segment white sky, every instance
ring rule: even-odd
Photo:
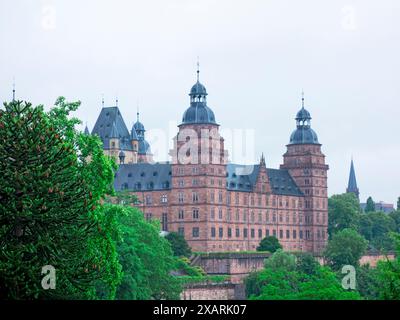
[[[300,107],[301,89],[305,91],[307,108],[313,116],[312,126],[317,133],[329,165],[329,194],[342,193],[346,188],[351,156],[353,154],[362,201],[371,194],[376,201],[395,202],[400,193],[399,147],[400,89],[400,1],[396,0],[333,0],[329,1],[311,0],[242,0],[149,0],[143,1],[103,0],[67,1],[45,0],[0,0],[0,101],[10,100],[13,77],[17,80],[17,98],[50,106],[60,94],[71,100],[82,100],[82,105],[77,115],[92,129],[101,107],[101,93],[105,95],[106,105],[112,105],[118,94],[120,108],[129,129],[136,117],[136,109],[139,102],[142,121],[148,129],[168,130],[171,122],[179,122],[189,103],[188,93],[195,80],[196,59],[200,55],[201,79],[209,93],[208,101],[223,129],[255,129],[255,156],[265,153],[268,167],[278,167],[295,124],[294,117]],[[167,155],[157,154],[157,160],[167,160]]]

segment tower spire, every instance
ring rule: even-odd
[[[349,177],[348,186],[346,190],[347,193],[354,193],[359,199],[359,190],[357,184],[354,166],[353,158],[352,156],[351,163]]]
[[[305,102],[304,94],[304,90],[302,90],[302,107],[304,110],[304,100]]]
[[[104,94],[102,94],[102,107],[103,109],[105,104],[104,99]]]
[[[116,95],[116,105],[118,108],[118,101],[119,103],[118,96],[118,95]]]

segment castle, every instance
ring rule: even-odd
[[[190,105],[184,113],[178,132],[174,139],[174,148],[170,151],[171,161],[166,163],[154,163],[149,144],[145,139],[145,129],[138,116],[137,121],[129,131],[117,106],[111,107],[103,107],[91,134],[97,134],[103,142],[105,153],[115,158],[120,165],[115,177],[115,188],[118,192],[123,190],[136,195],[140,202],[139,206],[147,219],[160,219],[162,231],[181,233],[195,252],[254,251],[265,236],[276,236],[285,250],[319,253],[324,249],[327,241],[328,208],[327,185],[327,166],[316,134],[311,127],[311,116],[304,106],[304,96],[300,110],[296,116],[296,128],[292,134],[279,169],[267,168],[264,156],[253,166],[230,163],[228,159],[228,152],[224,148],[224,139],[220,136],[218,123],[212,110],[207,104],[207,89],[199,82],[199,71],[197,71],[197,81],[190,90]],[[89,134],[87,127],[84,131]]]

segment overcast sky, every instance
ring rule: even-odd
[[[294,118],[301,105],[301,90],[305,90],[306,106],[313,118],[312,126],[317,133],[329,166],[329,194],[344,193],[347,183],[351,158],[353,154],[362,201],[371,194],[376,201],[395,202],[400,193],[400,126],[400,0],[334,0],[330,1],[312,0],[245,0],[141,0],[84,0],[0,0],[0,101],[11,100],[13,76],[16,80],[17,98],[50,107],[58,96],[64,96],[69,100],[82,100],[82,105],[76,115],[92,129],[101,108],[101,94],[105,95],[106,105],[114,105],[116,95],[127,126],[131,128],[139,104],[142,121],[148,130],[168,130],[170,126],[178,124],[189,103],[188,93],[196,78],[196,60],[200,57],[201,80],[208,90],[208,103],[222,129],[254,130],[255,158],[264,152],[268,167],[278,168],[295,123]],[[158,152],[156,160],[168,160],[166,153]]]

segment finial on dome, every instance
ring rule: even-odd
[[[103,109],[105,104],[104,99],[104,94],[102,94],[102,107]]]
[[[304,90],[302,90],[302,107],[304,110],[304,102],[305,98],[304,97]]]
[[[197,82],[199,82],[199,78],[200,68],[199,55],[197,58]]]

